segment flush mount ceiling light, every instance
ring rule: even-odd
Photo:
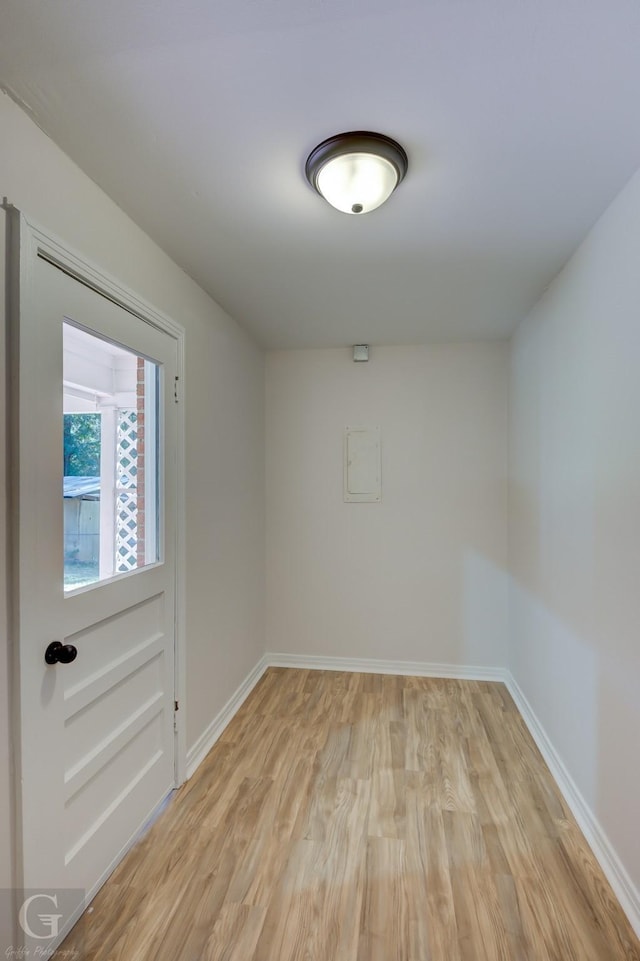
[[[343,212],[353,214],[367,213],[385,202],[405,176],[408,166],[408,158],[402,146],[390,138],[381,134],[365,131],[355,131],[332,136],[313,149],[307,159],[305,169],[306,176],[311,186],[334,207]]]

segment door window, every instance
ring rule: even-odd
[[[160,554],[158,462],[158,426],[160,366],[153,361],[65,321],[63,328],[63,429],[64,588],[67,592],[140,569],[159,560]]]

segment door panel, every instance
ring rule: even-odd
[[[18,568],[17,619],[19,638],[22,886],[26,888],[79,888],[92,896],[152,811],[174,786],[174,701],[176,482],[176,420],[173,385],[176,373],[177,341],[38,257],[35,268],[33,308],[21,313],[18,334]],[[65,546],[71,543],[63,521],[63,393],[68,390],[85,408],[95,402],[103,423],[99,490],[84,486],[97,505],[86,517],[111,511],[100,530],[100,577],[106,569],[107,578],[65,592]],[[125,447],[105,452],[105,412],[116,419],[131,385],[120,390],[135,361],[142,392],[145,376],[157,383],[157,403],[151,412],[126,400],[133,413]],[[74,340],[85,369],[90,368],[92,335],[101,364],[111,356],[113,388],[79,383],[82,373],[64,387],[63,323],[81,332]],[[103,529],[118,548],[118,530],[109,526],[122,500],[123,471],[117,465],[128,452],[125,496],[129,503],[126,519],[133,531],[125,573],[108,555],[105,569]],[[72,663],[45,664],[44,652],[53,639],[75,646],[78,655]],[[143,510],[156,499],[159,508],[144,519],[152,534],[136,556],[136,545],[144,538]],[[152,483],[137,469],[151,440],[156,445],[145,461]]]

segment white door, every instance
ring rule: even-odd
[[[76,890],[92,897],[157,806],[174,786],[174,674],[176,463],[176,340],[37,256],[29,309],[21,309],[14,362],[19,372],[17,446],[14,510],[18,510],[17,609],[21,789],[19,799],[22,887],[32,892]],[[44,942],[38,915],[66,912],[61,922],[46,921],[54,935],[67,933],[70,907],[41,901],[27,923],[41,948]],[[91,420],[89,460],[77,448],[63,453],[63,441],[85,413]]]

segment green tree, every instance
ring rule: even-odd
[[[76,413],[64,415],[64,476],[89,476],[98,477],[100,473],[100,451],[101,415],[97,413]]]

